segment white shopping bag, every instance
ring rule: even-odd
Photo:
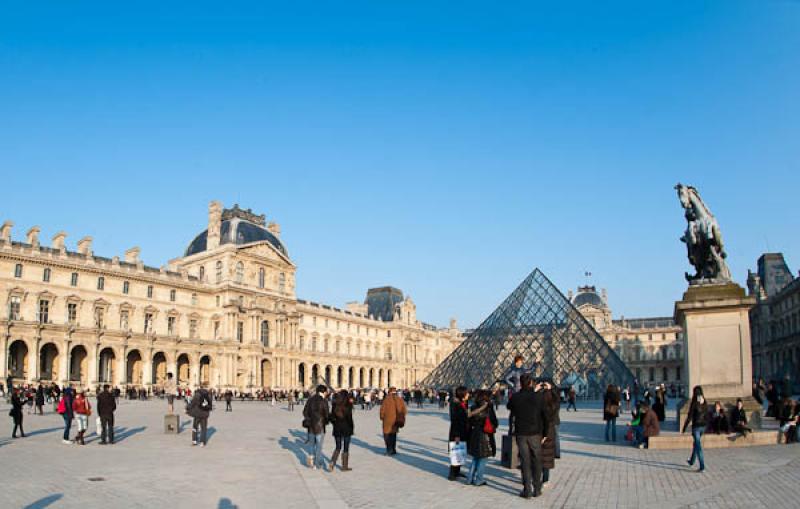
[[[465,464],[467,459],[467,447],[465,442],[459,442],[451,441],[449,443],[450,465],[453,466],[460,466]]]

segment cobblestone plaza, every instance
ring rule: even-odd
[[[499,466],[499,453],[487,469],[488,486],[478,488],[446,480],[448,413],[430,404],[422,410],[411,408],[406,427],[400,432],[398,457],[384,457],[377,409],[355,412],[355,434],[351,449],[351,473],[310,471],[304,464],[305,449],[300,407],[290,413],[284,405],[235,401],[231,414],[220,403],[209,420],[210,438],[207,448],[191,447],[189,419],[182,416],[182,431],[178,436],[163,434],[164,402],[121,401],[116,418],[118,444],[101,447],[93,434],[85,447],[61,444],[62,419],[51,411],[42,416],[25,415],[26,439],[0,438],[0,453],[7,468],[2,499],[2,508],[145,507],[239,508],[272,507],[332,508],[531,507],[728,507],[769,508],[796,507],[796,491],[800,477],[800,450],[797,445],[706,450],[707,472],[700,474],[685,465],[688,450],[660,451],[638,450],[624,444],[605,444],[599,404],[579,405],[580,412],[561,413],[562,456],[551,475],[551,485],[540,498],[525,501],[517,496],[520,489],[519,473]],[[329,456],[334,446],[329,428],[324,450]],[[505,411],[501,409],[501,433],[505,432]]]

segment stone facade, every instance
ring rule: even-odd
[[[604,339],[616,352],[643,386],[663,383],[669,386],[673,384],[679,389],[685,390],[684,354],[685,350],[682,330],[671,317],[639,318],[628,318],[612,319],[612,312],[607,302],[607,294],[604,288],[599,294],[594,286],[584,286],[578,288],[575,294],[570,291],[568,296],[573,304],[595,328]]]
[[[749,295],[756,297],[756,305],[750,310],[753,373],[756,378],[781,380],[788,374],[795,385],[800,384],[800,277],[794,278],[782,253],[766,253],[759,258],[756,272],[749,271],[748,282]]]
[[[90,236],[80,240],[75,251],[66,249],[64,232],[55,235],[49,248],[40,244],[38,227],[30,228],[24,242],[11,240],[12,222],[0,226],[0,294],[6,303],[0,317],[3,348],[0,360],[3,381],[10,375],[18,382],[51,381],[93,386],[98,383],[160,387],[168,371],[176,374],[179,384],[190,387],[203,382],[212,387],[248,390],[262,387],[283,388],[306,388],[325,377],[333,387],[364,387],[411,386],[423,378],[463,339],[453,319],[449,328],[437,328],[417,321],[415,303],[396,288],[390,316],[369,315],[369,303],[350,303],[345,310],[299,299],[295,295],[296,268],[280,238],[280,227],[245,209],[225,209],[217,202],[210,203],[208,228],[191,242],[184,255],[159,268],[144,266],[137,247],[125,251],[124,258],[95,256]]]

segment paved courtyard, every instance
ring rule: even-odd
[[[24,416],[28,438],[11,440],[8,416],[0,440],[0,455],[5,472],[0,508],[187,507],[198,508],[313,507],[397,508],[586,507],[731,507],[766,508],[797,507],[800,482],[800,447],[794,445],[706,451],[707,473],[699,474],[685,466],[688,451],[644,451],[603,442],[600,405],[590,405],[576,413],[562,413],[562,458],[551,475],[551,485],[540,498],[527,501],[517,497],[520,487],[517,472],[500,467],[497,457],[487,470],[489,486],[477,488],[446,480],[448,415],[434,406],[412,411],[399,440],[399,456],[384,457],[377,410],[356,412],[356,432],[351,449],[351,473],[325,473],[306,469],[300,408],[290,413],[284,405],[272,407],[265,403],[235,402],[232,414],[223,412],[219,405],[210,418],[210,438],[208,448],[190,447],[189,418],[182,418],[183,432],[176,436],[163,434],[164,402],[122,402],[117,412],[117,446],[100,447],[94,434],[84,447],[61,444],[61,417],[51,411],[43,416]],[[325,449],[328,456],[334,447],[329,429]],[[9,407],[3,402],[0,409],[5,417]]]

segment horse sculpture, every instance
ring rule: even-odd
[[[696,189],[679,183],[675,188],[682,206],[685,211],[685,216],[688,224],[685,232],[680,240],[686,244],[689,261],[696,268],[696,274],[692,276],[686,272],[686,279],[691,284],[713,284],[726,283],[732,281],[730,271],[725,260],[726,254],[719,226],[715,218],[703,201]]]

